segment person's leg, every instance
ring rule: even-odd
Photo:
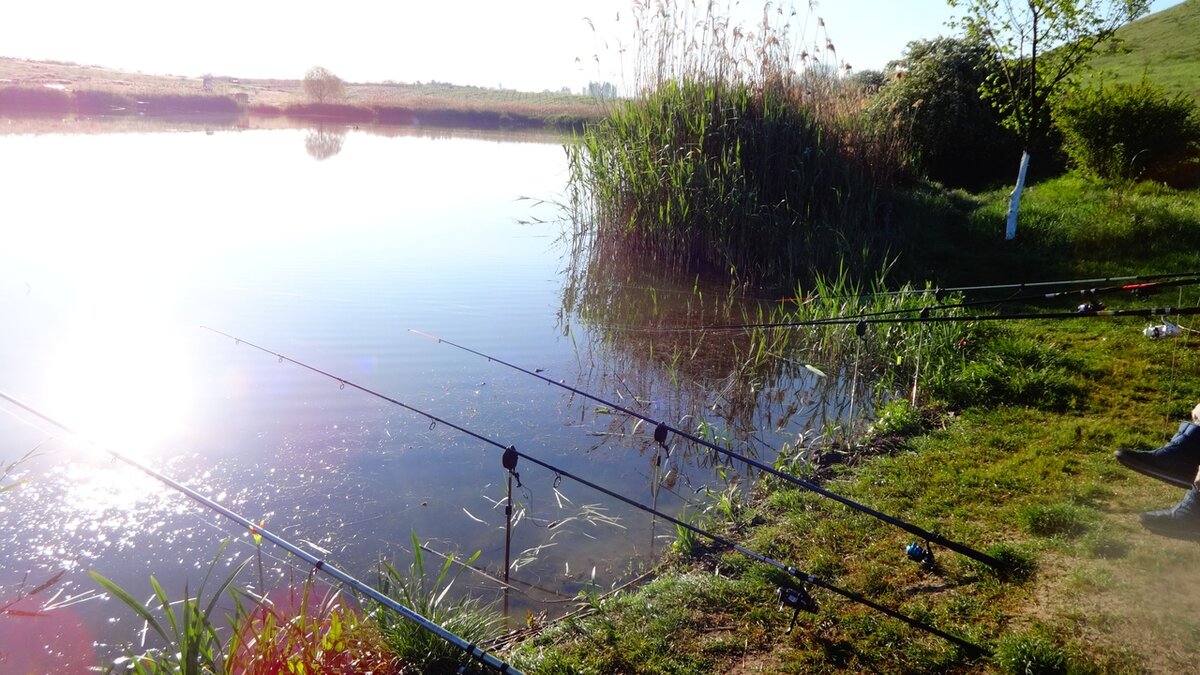
[[[1200,469],[1193,478],[1192,486],[1180,502],[1170,509],[1143,513],[1139,516],[1142,525],[1153,532],[1170,537],[1200,541]]]
[[[1193,488],[1193,480],[1200,467],[1200,424],[1193,422],[1183,422],[1174,436],[1168,444],[1152,451],[1118,450],[1115,454],[1117,461],[1128,468],[1148,476],[1188,489]],[[1200,404],[1193,411],[1193,420],[1200,416]]]

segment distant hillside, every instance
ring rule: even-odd
[[[1143,18],[1117,31],[1118,41],[1101,46],[1099,55],[1090,62],[1093,71],[1092,77],[1103,76],[1105,81],[1138,82],[1144,74],[1152,81],[1173,92],[1183,92],[1200,102],[1200,0],[1187,0],[1183,3]]]

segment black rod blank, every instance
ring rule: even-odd
[[[1190,277],[1157,281],[1151,281],[1040,293],[1016,294],[1001,298],[981,299],[951,303],[875,311],[855,315],[852,319],[861,319],[885,317],[916,313],[923,319],[928,319],[928,312],[1016,303],[1025,303],[1076,296],[1086,298],[1108,293],[1126,292],[1143,295],[1155,291],[1176,287],[1200,284],[1200,276],[1194,275]],[[843,323],[842,319],[847,317],[832,317],[824,319],[811,319],[814,325]],[[705,327],[715,329],[731,329],[730,324]],[[931,290],[940,301],[944,289]],[[1078,311],[1071,314],[1071,318],[1077,318],[1082,314]],[[1040,317],[1044,315],[1026,314],[1025,318]],[[1098,307],[1093,310],[1083,311],[1098,311],[1103,307]],[[916,294],[930,291],[913,291]],[[977,317],[971,317],[963,320],[969,320]],[[1011,317],[1014,315],[997,315]]]

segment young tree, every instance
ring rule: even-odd
[[[341,98],[345,95],[345,86],[341,79],[323,67],[318,66],[312,68],[307,71],[302,83],[303,90],[309,98],[319,103]]]
[[[1009,208],[1007,239],[1015,236],[1016,214],[1030,155],[1043,149],[1051,127],[1049,99],[1069,81],[1070,76],[1092,53],[1096,46],[1109,38],[1122,25],[1147,13],[1150,0],[947,0],[950,6],[966,10],[961,22],[969,37],[986,42],[997,52],[1000,67],[980,91],[997,109],[1004,124],[1017,133],[1024,147],[1018,179]]]

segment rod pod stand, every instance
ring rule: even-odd
[[[506,621],[508,617],[509,590],[512,522],[512,487],[513,477],[517,478],[518,488],[521,484],[519,474],[515,471],[519,458],[519,454],[514,445],[509,445],[504,451],[502,457],[502,466],[508,471],[507,482],[507,492],[505,510],[506,523],[505,532],[505,557],[504,580],[505,585],[504,598],[504,610]]]

